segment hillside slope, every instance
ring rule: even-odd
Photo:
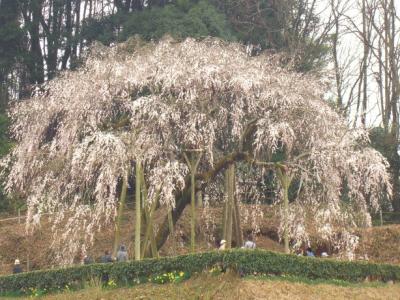
[[[51,241],[51,234],[48,223],[45,219],[41,226],[31,235],[25,235],[25,225],[14,222],[0,222],[0,274],[6,274],[10,273],[14,259],[18,257],[26,270],[28,259],[31,270],[53,267],[52,254],[49,248]],[[400,264],[400,225],[392,225],[359,230],[360,244],[357,250],[357,258],[363,258],[367,257],[369,261]],[[219,238],[221,213],[219,209],[213,209],[209,212],[213,215],[214,220],[211,228],[206,226],[201,210],[198,211],[199,218],[197,247],[198,251],[205,251],[216,247],[216,242]],[[277,221],[272,212],[265,211],[263,220],[260,225],[260,233],[257,237],[256,242],[258,248],[282,252],[284,247],[278,242],[277,229]],[[190,230],[190,212],[186,210],[176,226],[176,236],[177,254],[184,254],[189,252]],[[90,255],[95,259],[99,258],[105,250],[112,250],[114,233],[112,224],[96,236],[94,245],[89,250]],[[133,253],[134,211],[130,210],[124,215],[121,236],[121,242],[127,246],[131,255]],[[170,238],[160,251],[160,255],[172,255],[172,244]],[[243,228],[244,232],[251,231],[250,223],[244,223]],[[164,216],[162,212],[155,218],[160,222]],[[75,263],[79,263],[78,256]],[[214,241],[210,237],[214,235]]]
[[[400,291],[400,284],[349,284],[313,283],[293,282],[282,279],[268,279],[246,278],[242,279],[235,275],[230,273],[217,276],[203,274],[182,283],[158,285],[159,284],[143,284],[132,288],[104,289],[97,287],[89,287],[88,289],[76,292],[68,292],[61,294],[49,295],[41,298],[45,300],[90,299],[108,299],[112,300],[127,299],[147,299],[151,300],[172,299],[249,299],[285,299],[289,300],[304,299],[323,299],[327,300],[348,299],[399,299]]]

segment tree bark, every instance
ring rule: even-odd
[[[240,211],[239,200],[238,196],[236,196],[234,202],[234,208],[233,212],[234,216],[234,221],[235,237],[238,248],[239,247],[243,245],[243,233],[241,224]]]
[[[366,0],[362,0],[363,30],[363,45],[364,49],[363,64],[363,94],[362,98],[361,119],[361,124],[363,128],[366,128],[366,115],[368,99],[368,93],[367,89],[368,85],[368,80],[367,67],[369,52],[369,35],[367,23],[366,6]]]
[[[71,1],[66,1],[66,22],[65,26],[66,34],[66,44],[63,57],[62,58],[61,66],[62,70],[66,70],[68,61],[70,59],[72,51],[72,29],[73,25],[72,14],[72,8]]]
[[[278,166],[277,169],[277,173],[282,187],[283,193],[283,203],[284,217],[283,215],[284,231],[283,235],[284,237],[284,249],[285,253],[289,254],[290,253],[289,242],[289,230],[288,226],[289,226],[288,222],[289,218],[289,205],[288,192],[291,181],[290,177],[288,176],[286,168],[284,166],[282,167]]]

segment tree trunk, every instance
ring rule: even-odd
[[[390,13],[390,19],[391,23],[387,29],[389,32],[389,55],[390,69],[392,84],[391,102],[392,114],[391,139],[392,145],[392,159],[391,166],[393,178],[393,206],[396,211],[400,211],[400,185],[399,181],[400,167],[400,158],[398,152],[399,140],[398,142],[399,130],[398,102],[400,97],[400,83],[398,71],[398,59],[396,56],[396,33],[395,24],[396,15],[394,3],[394,0],[391,0],[389,9]]]
[[[363,64],[363,94],[362,101],[361,120],[361,124],[363,128],[366,128],[366,116],[368,96],[368,90],[367,92],[368,82],[367,65],[368,61],[369,51],[369,36],[367,23],[366,6],[365,0],[362,0],[363,30],[363,45],[364,49]]]
[[[146,206],[144,207],[145,213],[144,215],[146,220],[146,229],[142,247],[141,257],[144,258],[147,253],[148,256],[149,252],[149,242],[154,244],[155,239],[153,229],[154,231],[153,220],[154,212],[155,212],[159,198],[159,192],[157,192],[156,198],[152,204],[149,213],[148,211],[148,207]],[[154,250],[155,249],[151,248],[151,253],[154,258]]]
[[[243,233],[241,224],[240,211],[239,201],[238,197],[235,197],[234,204],[234,211],[233,209],[234,219],[235,237],[238,248],[239,247],[243,245]]]
[[[70,68],[73,69],[76,67],[78,56],[78,46],[80,42],[82,39],[80,35],[81,35],[80,29],[81,17],[81,0],[77,0],[76,2],[75,13],[75,28],[74,37],[72,43],[72,50],[70,62]],[[84,11],[83,14],[83,18],[85,18],[85,15],[86,11]],[[85,6],[86,8],[87,3],[86,1]]]
[[[288,192],[291,180],[287,173],[286,167],[284,166],[278,166],[277,169],[277,173],[282,187],[283,193],[283,211],[284,211],[283,215],[284,233],[283,231],[284,245],[284,249],[285,253],[289,254],[290,253],[289,242],[289,230],[288,226],[289,226],[288,222],[289,218],[288,219],[289,213],[289,205]]]
[[[23,11],[24,19],[27,24],[29,24],[30,43],[31,45],[30,49],[31,55],[28,65],[30,80],[29,80],[31,84],[40,84],[44,82],[44,69],[43,56],[41,47],[40,42],[40,30],[39,26],[42,13],[42,8],[43,0],[37,0],[30,3],[29,11]],[[32,16],[32,20],[28,15],[30,12]]]
[[[62,70],[66,70],[68,61],[70,59],[72,50],[72,28],[73,24],[72,15],[72,8],[71,1],[67,1],[66,4],[66,22],[65,26],[66,34],[66,44],[63,57],[62,58],[62,67],[61,65]]]

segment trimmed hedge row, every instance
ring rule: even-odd
[[[373,279],[386,281],[391,280],[400,281],[400,266],[383,264],[376,264],[360,262],[346,262],[327,259],[307,258],[261,250],[232,250],[230,251],[217,251],[156,259],[146,259],[138,262],[134,261],[123,263],[97,264],[78,266],[61,269],[46,270],[30,272],[0,277],[0,294],[21,291],[27,291],[31,288],[53,290],[62,289],[66,286],[83,287],[87,281],[101,278],[104,274],[108,274],[109,278],[120,284],[131,284],[140,277],[148,277],[152,275],[176,271],[181,271],[189,273],[201,272],[216,265],[237,270],[243,274],[264,273],[262,274],[290,275],[313,279],[336,279],[354,282],[361,281],[368,277]]]

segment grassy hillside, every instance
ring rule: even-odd
[[[241,278],[234,274],[228,273],[216,276],[208,274],[203,274],[181,283],[175,283],[161,285],[157,284],[143,284],[131,288],[103,289],[94,283],[94,285],[84,290],[76,292],[66,292],[59,294],[45,296],[41,299],[47,300],[88,299],[110,299],[114,300],[125,299],[226,299],[320,299],[330,300],[345,299],[398,299],[400,294],[400,284],[373,283],[351,284],[343,282],[315,281],[304,281],[294,278],[290,279],[253,277]],[[12,299],[25,299],[23,298],[9,298]]]

